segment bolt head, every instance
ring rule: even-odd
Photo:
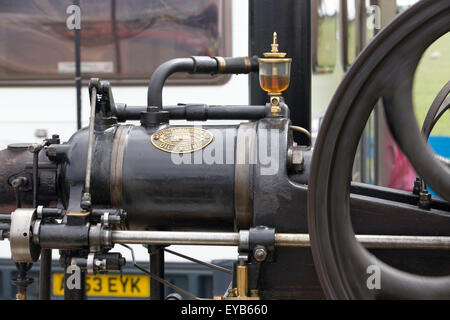
[[[254,257],[256,260],[256,261],[260,262],[264,261],[267,257],[267,252],[266,250],[262,248],[257,248],[254,253]]]

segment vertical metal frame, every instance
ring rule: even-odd
[[[291,82],[288,90],[283,95],[287,104],[290,108],[292,124],[301,126],[308,130],[311,129],[311,16],[311,1],[285,0],[249,0],[249,56],[261,56],[263,52],[267,52],[270,48],[273,32],[277,32],[280,49],[293,59],[291,71]],[[267,94],[260,88],[258,74],[251,74],[249,78],[250,104],[255,105],[264,105],[268,100]],[[293,136],[296,142],[304,144],[308,143],[305,137],[297,133]]]

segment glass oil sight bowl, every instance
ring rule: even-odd
[[[259,72],[260,86],[264,91],[268,92],[269,96],[278,96],[289,87],[291,66],[292,58],[286,58],[286,53],[278,52],[277,35],[274,31],[273,38],[273,43],[271,44],[272,50],[263,54],[265,58],[259,58]]]

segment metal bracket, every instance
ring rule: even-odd
[[[235,275],[235,283],[236,287],[228,290],[228,294],[227,299],[250,300],[258,300],[259,298],[258,285],[257,284],[259,279],[261,263],[266,261],[271,262],[273,261],[275,242],[275,229],[264,226],[258,226],[247,231],[242,229],[239,233],[239,245],[238,249],[239,253],[237,264],[234,269]]]
[[[110,116],[112,111],[115,110],[115,104],[110,84],[108,81],[102,80],[98,78],[91,78],[89,84],[89,96],[92,101],[93,88],[95,88],[94,94],[96,94],[95,101],[96,99],[96,109],[95,113],[103,110],[104,116]]]
[[[258,262],[262,262],[264,261],[268,262],[272,262],[274,258],[275,242],[275,229],[264,226],[258,226],[249,230],[249,250],[252,252],[254,260]]]

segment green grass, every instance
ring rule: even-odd
[[[334,38],[336,33],[337,23],[335,18],[327,17],[318,21],[318,38],[322,41],[318,41],[317,56],[317,60],[320,67],[326,69],[333,69],[336,62],[337,42]]]
[[[423,56],[416,72],[413,94],[414,110],[417,121],[420,128],[433,101],[441,89],[450,79],[450,34],[449,32],[430,46]],[[326,18],[319,21],[318,32],[319,38],[323,40],[318,42],[318,62],[325,68],[334,66],[336,55],[334,54],[338,48],[336,48],[333,38],[336,32],[336,21],[332,18]],[[432,135],[439,136],[450,136],[450,110],[444,114],[433,130]],[[355,58],[355,37],[356,33],[354,20],[349,25],[348,43],[349,47],[349,62],[353,62]],[[439,58],[433,60],[431,56],[437,52],[440,54]],[[371,38],[369,30],[367,38]]]
[[[442,88],[450,79],[450,33],[447,33],[426,50],[416,71],[413,93],[414,110],[420,128],[425,118],[429,108],[436,96]],[[433,130],[432,135],[439,136],[450,136],[450,111],[448,111],[442,117]],[[433,60],[431,56],[437,52],[441,55],[438,59]]]

